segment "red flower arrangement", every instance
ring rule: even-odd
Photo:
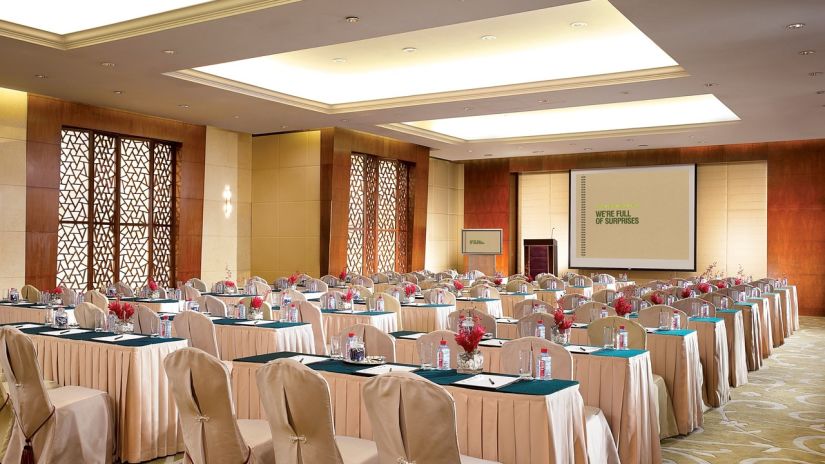
[[[456,334],[455,340],[467,353],[471,353],[475,351],[486,332],[486,329],[479,323],[479,319],[477,317],[473,317],[474,323],[472,330],[463,330]]]
[[[664,299],[660,294],[656,293],[654,293],[651,297],[651,302],[657,305],[660,305],[664,303]]]
[[[63,294],[63,290],[61,287],[57,287],[50,291],[51,294],[55,295],[59,295]]]
[[[134,314],[134,307],[129,303],[122,302],[118,301],[114,301],[108,305],[109,312],[114,314],[122,321],[126,321],[130,319]]]
[[[148,288],[153,292],[157,291],[158,289],[158,285],[154,280],[150,278],[148,281]]]
[[[502,278],[498,277],[496,277],[493,282],[496,286],[500,286],[501,285],[503,281]]]
[[[681,292],[681,297],[683,298],[687,298],[691,297],[691,290],[688,288],[683,288]]]
[[[459,280],[458,281],[457,279],[453,281],[454,288],[458,291],[460,291],[464,289],[464,287],[463,283]]]
[[[404,286],[404,292],[405,294],[408,298],[416,294],[416,286],[413,284],[408,284]]]
[[[298,275],[297,273],[290,276],[289,275],[288,282],[290,286],[291,286],[296,284],[298,279]]]
[[[735,281],[735,285],[737,285],[737,286],[742,284],[743,282],[741,278],[736,278]]]
[[[342,295],[342,301],[347,302],[345,303],[350,303],[354,300],[355,294],[352,288],[349,288],[346,293]]]
[[[258,310],[262,307],[263,301],[263,299],[259,296],[255,296],[251,301],[250,305],[252,309]]]
[[[727,287],[727,284],[723,281],[719,281],[714,285],[719,289],[723,289]]]
[[[346,269],[345,269],[340,272],[339,277],[340,280],[345,281],[347,277],[347,273]]]
[[[711,285],[706,282],[704,282],[699,284],[695,287],[702,293],[705,294],[710,292],[711,290]]]
[[[526,282],[530,283],[533,282],[534,279],[533,278],[530,274],[526,274],[525,277]]]
[[[235,282],[230,280],[226,280],[225,282],[224,280],[224,286],[228,288],[235,288],[236,286]]]
[[[565,318],[564,312],[560,307],[554,311],[553,317],[557,328],[560,333],[564,333],[571,328],[573,323],[573,319],[569,320]]]
[[[614,308],[618,316],[624,316],[632,312],[632,306],[630,302],[623,296],[615,300],[614,301]]]

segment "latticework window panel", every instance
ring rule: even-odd
[[[135,288],[144,284],[150,275],[160,284],[169,285],[173,281],[174,253],[173,231],[176,207],[175,197],[176,173],[174,166],[175,147],[170,144],[151,140],[130,138],[78,129],[66,129],[62,132],[60,199],[58,239],[58,281],[76,288],[101,288],[119,280]]]
[[[406,272],[408,267],[408,232],[410,195],[409,190],[409,169],[406,164],[392,160],[385,160],[362,154],[353,154],[351,158],[347,261],[348,271],[367,275],[377,271],[384,272],[389,271]]]

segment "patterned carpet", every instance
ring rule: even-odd
[[[795,334],[767,360],[760,371],[749,373],[749,384],[732,390],[732,400],[723,407],[706,413],[704,417],[704,428],[686,437],[662,441],[663,463],[694,464],[757,464],[792,463],[808,464],[825,463],[825,318],[801,317],[801,331]],[[182,454],[174,458],[158,459],[152,463],[182,462]]]
[[[724,407],[706,412],[704,418],[704,429],[682,438],[662,441],[664,463],[719,464],[825,463],[825,318],[802,317],[801,329],[776,350],[760,371],[749,373],[749,384],[732,390],[732,399]]]

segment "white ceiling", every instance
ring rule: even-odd
[[[293,2],[273,2],[276,6],[186,24],[172,28],[146,28],[147,34],[112,34],[112,40],[65,50],[0,36],[0,86],[4,87],[245,132],[260,133],[340,126],[397,138],[433,147],[433,156],[454,160],[480,158],[489,153],[496,157],[634,149],[642,145],[651,148],[819,138],[825,138],[825,92],[825,75],[809,76],[814,71],[825,72],[825,6],[820,0],[656,0],[615,0],[610,3],[681,66],[690,76],[674,78],[469,99],[328,114],[163,75],[174,71],[263,56],[316,48],[576,3],[570,0],[349,0],[305,0]],[[394,123],[604,104],[705,94],[712,93],[742,120],[728,125],[681,129],[677,132],[612,136],[595,134],[572,141],[452,143],[392,130]],[[790,30],[785,25],[804,21],[806,28]],[[345,16],[360,16],[358,23],[346,23]],[[802,56],[799,51],[812,49],[819,53]],[[116,63],[114,67],[100,65],[104,62]]]

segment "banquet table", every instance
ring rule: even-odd
[[[97,341],[92,338],[113,336],[113,333],[87,331],[61,336],[45,335],[54,329],[50,327],[40,326],[21,330],[30,336],[35,345],[39,365],[45,380],[52,380],[63,386],[80,386],[106,391],[113,400],[112,413],[116,428],[117,455],[125,462],[140,462],[175,454],[183,451],[183,441],[177,421],[177,409],[169,387],[162,363],[168,354],[189,345],[186,340],[143,337],[115,342]]]
[[[501,318],[496,320],[496,326],[497,329],[496,333],[497,337],[507,339],[512,339],[519,338],[518,331],[518,320],[511,318]]]
[[[456,308],[464,310],[475,309],[486,313],[494,317],[502,317],[503,314],[502,309],[502,304],[500,299],[475,297],[460,297],[456,299]]]
[[[557,301],[561,299],[565,294],[565,289],[542,289],[540,290],[536,290],[535,293],[538,299],[545,302],[549,304],[553,307],[557,307]]]
[[[567,285],[566,288],[566,293],[571,294],[579,294],[584,296],[588,298],[591,298],[594,292],[594,286],[577,286]]]
[[[778,287],[774,289],[775,293],[779,294],[781,313],[785,338],[790,337],[798,327],[798,311],[795,315],[794,310],[795,306],[794,304],[795,300],[792,296],[792,292],[790,288],[786,287]]]
[[[772,331],[773,331],[770,305],[767,297],[752,297],[747,299],[746,302],[756,304],[759,315],[760,331],[760,352],[763,359],[767,358],[771,355],[773,350]]]
[[[348,312],[328,310],[322,310],[322,318],[324,326],[326,343],[329,343],[330,337],[338,334],[346,328],[356,324],[364,324],[373,326],[386,333],[394,332],[398,330],[398,318],[396,313],[375,311]]]
[[[780,294],[773,292],[763,292],[760,296],[768,301],[768,314],[770,318],[772,346],[775,348],[783,345],[785,336],[784,331],[784,325],[782,320],[782,316],[780,298]]]
[[[455,400],[457,433],[460,452],[464,455],[506,463],[585,463],[586,457],[583,403],[578,382],[561,380],[543,380],[520,381],[496,390],[474,389],[453,385],[455,381],[472,376],[449,371],[428,370],[415,373],[445,387]],[[362,386],[369,376],[356,372],[364,367],[345,364],[341,361],[329,360],[308,365],[325,376],[330,388],[336,434],[367,439],[372,439],[372,427],[363,403]],[[270,360],[301,355],[298,353],[276,353],[260,356],[237,359],[233,362],[232,389],[238,418],[256,419],[263,417],[256,379],[257,368]]]
[[[412,330],[424,332],[428,332],[436,330],[446,330],[448,326],[448,315],[456,309],[456,305],[423,303],[415,302],[417,303],[401,303],[401,327],[405,330]]]
[[[243,298],[256,296],[258,295],[239,293],[222,293],[206,292],[201,295],[208,295],[213,296],[219,299],[224,302],[227,306],[232,305],[238,304]]]
[[[798,298],[797,289],[796,285],[789,285],[786,287],[789,291],[789,295],[791,310],[791,315],[793,330],[796,331],[800,329],[799,319],[798,302]]]
[[[647,334],[647,348],[650,353],[653,373],[661,376],[664,380],[673,404],[678,433],[685,436],[702,425],[703,417],[702,385],[703,379],[702,366],[700,362],[697,331],[693,330],[674,330],[658,331]],[[575,327],[571,329],[570,344],[590,345],[586,327]]]
[[[755,371],[760,369],[762,365],[761,332],[761,327],[759,309],[757,303],[740,302],[736,302],[731,309],[742,311],[743,315],[745,342],[745,352],[748,371]]]
[[[283,351],[300,351],[310,353],[315,353],[315,344],[311,325],[307,323],[293,323],[266,321],[252,321],[223,318],[213,318],[220,356],[222,360],[230,360],[241,357]]]
[[[702,394],[705,404],[712,407],[718,407],[724,405],[730,398],[728,347],[727,336],[724,319],[708,317],[694,317],[689,319],[688,327],[697,331],[699,351],[699,356],[703,369],[703,385]]]
[[[536,299],[537,295],[534,293],[506,292],[501,292],[500,296],[502,307],[502,314],[506,317],[513,317],[513,308],[515,304],[528,299]]]
[[[743,315],[742,311],[730,309],[718,309],[716,312],[717,317],[724,319],[727,333],[728,353],[729,364],[730,386],[735,388],[748,383],[748,373],[745,348],[745,335]]]
[[[661,462],[660,454],[657,400],[652,381],[650,357],[646,350],[601,350],[591,353],[583,353],[571,344],[568,349],[573,353],[574,379],[580,383],[580,391],[586,405],[602,409],[613,434],[622,462],[650,463]],[[418,365],[420,361],[416,341],[407,337],[415,337],[415,332],[404,331],[391,334],[396,338],[396,360],[400,363]],[[499,338],[483,342],[478,346],[484,357],[484,371],[503,372],[501,361],[501,345],[507,341]]]
[[[169,299],[153,299],[130,297],[126,297],[121,299],[123,301],[145,306],[157,313],[176,313],[182,311],[187,301],[183,300]]]
[[[606,283],[594,282],[593,285],[593,293],[603,290],[612,290],[616,291],[617,287],[616,283]]]
[[[34,303],[12,303],[0,302],[0,324],[6,324],[28,322],[42,324],[46,323],[47,310],[47,306]],[[69,324],[76,324],[73,307],[67,305],[66,310],[67,316],[69,320]]]

